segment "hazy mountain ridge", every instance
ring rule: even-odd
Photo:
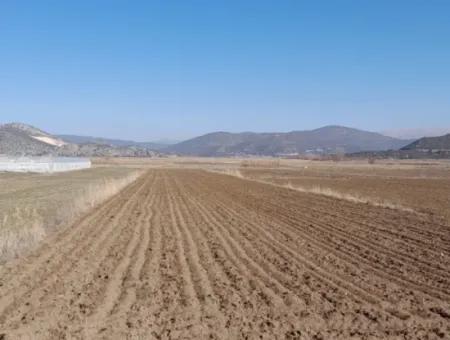
[[[390,137],[377,133],[339,126],[327,126],[315,130],[295,131],[284,133],[255,133],[249,132],[239,133],[215,132],[191,139],[171,146],[163,150],[169,152],[183,155],[202,156],[221,156],[254,155],[274,156],[278,155],[314,153],[319,154],[327,154],[339,152],[348,153],[365,151],[396,150],[410,144],[413,140],[404,140]]]
[[[63,140],[69,143],[78,144],[93,144],[108,145],[118,147],[131,147],[146,148],[154,150],[159,150],[168,146],[169,144],[160,143],[154,142],[138,142],[130,140],[126,140],[106,138],[89,136],[69,135],[62,134],[57,136]]]

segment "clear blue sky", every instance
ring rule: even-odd
[[[152,140],[162,138],[185,138],[216,130],[239,131],[284,131],[314,128],[330,124],[339,124],[377,131],[398,128],[450,126],[450,0],[408,0],[248,1],[244,0],[164,1],[66,1],[0,0],[0,122],[19,121],[33,124],[52,132]]]

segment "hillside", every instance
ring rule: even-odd
[[[13,155],[28,155],[37,156],[41,155],[54,154],[56,150],[64,145],[65,143],[59,139],[54,137],[47,133],[31,126],[19,123],[12,123],[8,124],[0,125],[0,154]]]
[[[425,137],[418,140],[402,148],[402,150],[423,150],[430,151],[428,150],[435,151],[450,151],[450,134],[445,134],[447,135],[436,137]]]
[[[425,137],[417,140],[409,144],[398,150],[376,151],[357,152],[349,155],[350,157],[361,158],[378,158],[415,159],[450,159],[450,134],[437,137]]]
[[[304,131],[294,131],[286,133],[253,133],[249,132],[241,133],[215,132],[185,141],[166,148],[164,151],[182,155],[207,156],[263,155],[271,156],[275,155],[304,154],[310,153],[319,154],[329,154],[339,152],[348,153],[366,151],[374,151],[394,149],[398,149],[410,143],[412,140],[403,140],[385,136],[377,133],[339,126],[327,126],[319,129]]]
[[[105,156],[114,157],[118,156],[131,157],[148,157],[157,156],[156,152],[145,146],[129,145],[118,146],[105,143],[76,143],[64,140],[58,136],[52,135],[32,126],[20,123],[0,124],[0,155],[25,156],[39,156],[43,155],[64,156],[80,156],[87,157],[98,156],[100,157]]]

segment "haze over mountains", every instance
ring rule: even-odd
[[[0,154],[37,156],[42,155],[69,156],[83,156],[87,157],[100,156],[153,157],[162,154],[173,154],[185,156],[245,156],[249,155],[264,156],[281,156],[315,154],[323,155],[339,153],[353,154],[358,153],[378,155],[396,155],[410,157],[410,155],[426,156],[425,152],[438,156],[450,154],[450,134],[438,137],[428,137],[417,140],[408,140],[389,137],[378,133],[365,131],[341,126],[328,126],[313,130],[297,131],[282,133],[262,133],[246,132],[240,133],[214,132],[171,145],[151,142],[138,142],[126,140],[68,135],[53,135],[32,126],[20,123],[0,124]]]
[[[391,129],[382,131],[381,134],[392,137],[402,139],[412,139],[416,140],[425,137],[437,137],[445,135],[450,133],[450,127],[427,128],[425,127],[423,128],[411,128]]]

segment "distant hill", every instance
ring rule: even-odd
[[[47,133],[34,127],[25,124],[17,123],[12,123],[8,124],[0,125],[0,154],[13,155],[31,155],[35,156],[53,154],[56,149],[64,145],[65,143],[59,139],[54,137]]]
[[[402,150],[412,150],[431,151],[431,152],[440,150],[441,151],[450,151],[450,133],[443,136],[435,137],[425,137],[418,140],[402,148]]]
[[[366,151],[376,151],[393,149],[397,150],[412,142],[411,140],[403,140],[385,136],[377,133],[339,126],[328,126],[317,129],[305,131],[295,131],[284,133],[255,133],[249,132],[239,133],[217,132],[204,135],[167,147],[163,151],[182,155],[205,156],[224,156],[257,155],[273,156],[295,154],[330,154],[338,152],[347,153]]]
[[[20,123],[0,124],[0,155],[27,156],[39,156],[43,155],[66,156],[84,156],[82,157],[103,156],[148,157],[157,156],[156,152],[146,146],[126,145],[121,146],[117,145],[85,142],[87,143],[78,143],[69,141],[48,133],[29,125]]]
[[[159,150],[168,146],[171,143],[146,142],[139,142],[127,140],[113,139],[104,138],[98,137],[85,136],[71,135],[56,135],[61,139],[69,143],[80,144],[93,144],[108,145],[120,147],[137,147],[150,149],[155,150]]]
[[[409,144],[398,150],[378,151],[371,151],[354,153],[349,155],[349,157],[360,158],[377,158],[384,159],[388,158],[401,159],[450,159],[450,134],[436,137],[425,137],[417,140]]]

